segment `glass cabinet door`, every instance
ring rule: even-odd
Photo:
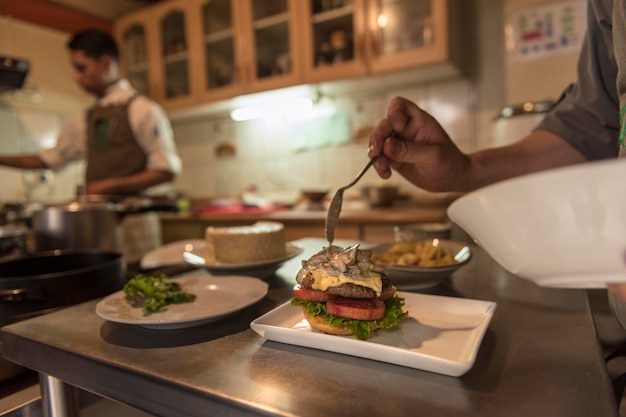
[[[252,4],[253,22],[253,32],[255,57],[253,70],[255,78],[261,79],[278,75],[289,73],[291,58],[290,54],[289,19],[287,12],[287,0],[253,0]]]
[[[448,55],[447,0],[369,0],[370,4],[369,12],[370,62],[374,72],[413,66],[417,66],[445,59]]]
[[[206,90],[216,89],[234,85],[237,81],[237,61],[235,49],[235,33],[233,23],[233,12],[230,0],[212,0],[202,6],[203,47],[205,60],[204,65],[205,73],[204,86]]]
[[[433,35],[431,19],[432,13],[431,1],[399,0],[377,0],[377,8],[379,12],[377,16],[378,36],[381,54],[392,53],[422,47],[433,44]]]
[[[363,51],[365,36],[365,6],[362,0],[309,0],[307,4],[304,17],[306,24],[304,32],[306,47],[305,67],[307,71],[307,80],[312,81],[319,81],[363,75],[366,70]]]
[[[245,24],[248,28],[248,34],[251,50],[249,51],[250,63],[249,74],[252,91],[264,89],[275,88],[296,83],[299,79],[299,67],[298,60],[295,54],[295,47],[297,40],[297,33],[294,24],[296,17],[295,9],[297,0],[247,0],[247,12],[248,20]]]
[[[348,0],[314,0],[312,3],[312,20],[314,55],[314,66],[317,67],[329,65],[334,65],[353,60],[355,56],[353,6]]]
[[[160,20],[159,24],[160,28],[162,55],[163,59],[164,91],[165,99],[172,99],[190,95],[190,74],[188,50],[188,42],[186,38],[185,27],[185,14],[181,11],[172,11]]]
[[[122,49],[125,54],[125,71],[126,77],[133,86],[140,92],[149,96],[149,84],[150,86],[149,67],[146,33],[144,26],[139,24],[134,24],[124,31],[122,43],[123,41]]]

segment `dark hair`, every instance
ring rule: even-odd
[[[110,55],[115,61],[119,61],[119,51],[115,41],[111,35],[103,31],[96,29],[87,29],[74,34],[67,44],[68,48],[73,51],[81,51],[87,56],[91,58],[99,58],[104,55]]]

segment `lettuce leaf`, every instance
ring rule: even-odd
[[[385,302],[386,308],[384,317],[380,319],[371,321],[357,320],[344,318],[326,313],[326,304],[323,302],[311,302],[295,299],[291,300],[291,305],[305,307],[310,315],[322,315],[327,323],[331,326],[335,327],[340,326],[346,326],[357,339],[361,340],[365,340],[371,337],[374,332],[374,323],[378,329],[387,329],[396,327],[402,319],[408,317],[408,312],[403,311],[404,302],[404,298],[393,297]]]

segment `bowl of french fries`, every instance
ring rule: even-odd
[[[380,245],[372,249],[373,253],[372,260],[377,264],[385,267],[387,274],[395,285],[400,288],[407,288],[416,289],[432,287],[438,285],[455,271],[468,263],[472,256],[472,251],[467,242],[445,239],[427,239],[425,240],[410,240]]]

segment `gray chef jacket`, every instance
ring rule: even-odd
[[[624,5],[622,0],[588,0],[588,26],[581,50],[577,68],[578,78],[576,82],[567,88],[555,106],[536,128],[552,132],[565,140],[589,160],[596,160],[617,157],[619,148],[618,143],[620,132],[620,109],[624,108],[625,103],[626,83],[623,79],[626,71],[626,37],[624,15]],[[622,68],[618,80],[618,65],[621,61]]]

